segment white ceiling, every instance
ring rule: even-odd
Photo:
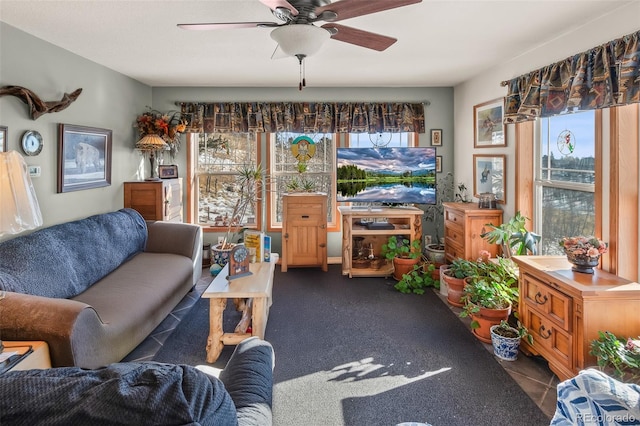
[[[187,31],[177,28],[177,23],[260,21],[278,22],[269,9],[257,0],[12,0],[0,0],[0,20],[19,29],[151,86],[297,87],[298,81],[298,61],[294,58],[270,59],[277,44],[270,37],[270,28],[233,29],[210,31]],[[379,52],[329,39],[319,52],[306,60],[306,80],[309,87],[409,87],[454,86],[487,69],[515,58],[520,54],[544,45],[629,2],[613,0],[522,0],[496,1],[423,0],[422,3],[338,22],[344,25],[397,38],[397,42],[385,51]]]

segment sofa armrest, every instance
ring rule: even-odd
[[[99,360],[99,351],[104,350],[98,343],[104,333],[103,324],[95,310],[88,304],[68,299],[50,298],[11,292],[4,292],[4,298],[0,298],[0,336],[3,340],[34,341],[45,341],[49,346],[52,366],[56,367],[83,364],[84,360],[78,360],[74,348],[75,342],[83,342],[81,351],[93,353],[81,353],[82,357],[89,360]]]
[[[271,344],[255,336],[242,341],[237,345],[226,366],[221,372],[219,377],[233,400],[237,411],[239,426],[259,426],[272,424],[272,404],[274,353]]]
[[[145,252],[160,253],[170,253],[185,256],[192,260],[194,273],[193,276],[193,285],[195,285],[200,278],[202,267],[202,258],[203,240],[201,227],[196,225],[183,223],[156,221],[147,221],[148,237]]]

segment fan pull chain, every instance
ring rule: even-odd
[[[305,55],[300,54],[295,56],[299,59],[299,91],[302,91],[303,87],[307,86],[306,85],[305,73],[304,58],[307,56]]]

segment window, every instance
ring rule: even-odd
[[[539,139],[537,160],[538,164],[535,181],[536,199],[537,232],[541,235],[541,255],[557,255],[564,254],[558,243],[559,239],[565,236],[594,235],[596,223],[595,194],[596,166],[596,114],[594,110],[572,114],[560,115],[539,120]]]
[[[189,134],[190,142],[196,151],[194,155],[194,169],[197,184],[193,190],[197,193],[192,195],[193,208],[196,212],[196,224],[216,228],[228,227],[238,196],[238,173],[243,167],[259,165],[259,145],[256,140],[256,136],[249,133],[201,133],[199,134]],[[237,222],[237,226],[249,228],[258,228],[260,216],[259,212],[260,207],[259,203],[249,207]]]
[[[280,228],[282,224],[282,193],[298,190],[311,190],[328,194],[328,221],[329,227],[336,227],[335,208],[335,186],[334,182],[335,168],[335,135],[329,134],[306,135],[287,132],[280,132],[271,135],[270,152],[270,224],[270,228]]]
[[[366,148],[374,146],[385,147],[406,147],[415,146],[414,137],[415,133],[409,133],[406,132],[402,133],[379,133],[375,134],[361,133],[349,133],[346,146],[357,148],[359,147]]]

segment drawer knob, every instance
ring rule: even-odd
[[[551,330],[547,330],[544,325],[541,325],[538,331],[538,334],[544,339],[549,339],[551,336],[552,332]]]
[[[548,300],[548,297],[545,295],[543,295],[539,292],[538,291],[534,297],[535,302],[541,305],[545,304]]]

